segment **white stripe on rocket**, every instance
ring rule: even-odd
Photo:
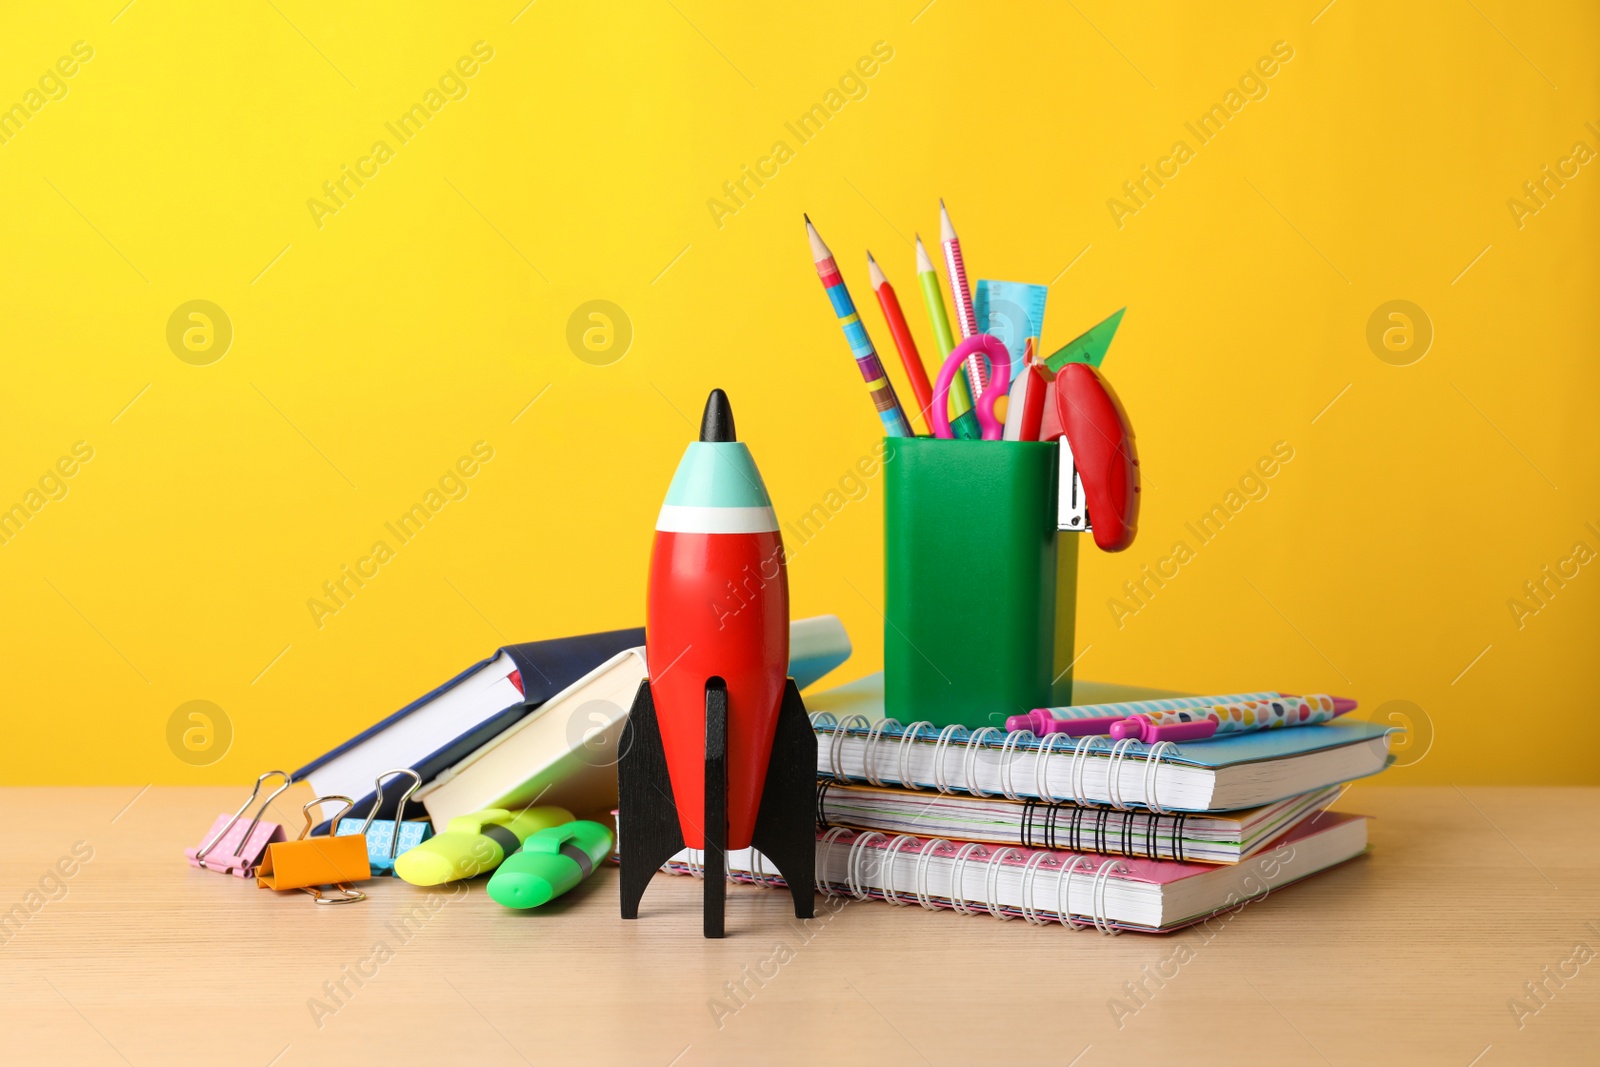
[[[718,507],[663,504],[656,525],[656,531],[674,532],[732,534],[775,532],[779,529],[775,514],[771,507]]]

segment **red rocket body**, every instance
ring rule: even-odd
[[[745,445],[733,439],[731,412],[724,412],[726,427],[716,424],[709,404],[701,441],[691,444],[681,461],[657,523],[650,565],[646,619],[646,646],[651,688],[684,845],[695,850],[705,846],[706,683],[720,677],[728,692],[727,849],[749,848],[762,797],[789,663],[789,602],[783,544],[765,487]]]

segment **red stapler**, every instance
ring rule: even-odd
[[[1063,439],[1058,529],[1092,532],[1097,546],[1106,551],[1120,551],[1132,544],[1136,531],[1140,489],[1133,431],[1119,402],[1093,366],[1077,362],[1064,364],[1049,385],[1039,440]]]

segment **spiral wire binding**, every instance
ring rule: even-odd
[[[1116,859],[1107,859],[1095,873],[1092,889],[1092,909],[1091,918],[1095,927],[1103,933],[1115,936],[1121,933],[1120,929],[1110,923],[1106,916],[1105,897],[1106,888],[1111,874],[1126,874],[1129,870],[1125,864]]]
[[[704,850],[694,849],[686,849],[687,856],[686,863],[689,873],[692,877],[703,880],[705,875],[704,866]]]
[[[821,876],[821,871],[826,870],[831,866],[831,857],[833,848],[841,835],[851,833],[850,829],[843,827],[835,827],[822,836],[819,842],[825,849],[824,862],[820,867],[817,886],[824,896],[831,899],[840,895],[827,878]],[[847,858],[847,874],[848,872],[848,856]]]
[[[824,711],[809,713],[808,717],[813,731],[819,733],[825,729],[831,734],[837,731],[838,725],[837,717],[830,712]]]
[[[1069,770],[1069,780],[1070,798],[1073,803],[1081,805],[1089,805],[1093,803],[1088,799],[1086,787],[1083,782],[1087,755],[1096,749],[1103,749],[1108,746],[1104,737],[1091,735],[1079,739],[1073,750],[1073,761]]]
[[[985,792],[978,786],[976,759],[982,749],[985,738],[991,734],[998,736],[1002,732],[997,727],[987,726],[970,733],[967,739],[962,765],[968,791],[977,797],[987,799],[992,795]]]
[[[1182,835],[1189,816],[1185,813],[1164,811],[1144,812],[1133,810],[1119,812],[1100,806],[1085,806],[1064,801],[1019,797],[1014,798],[1022,804],[1017,841],[1021,848],[1110,853],[1119,851],[1126,856],[1142,855],[1151,860],[1168,859],[1185,863]],[[1163,814],[1169,821],[1166,825],[1172,839],[1170,844],[1162,846]],[[1113,838],[1119,831],[1121,836],[1120,846]],[[1117,819],[1115,831],[1111,825],[1113,816]]]
[[[1021,754],[1015,746],[1025,738],[1033,737],[1032,731],[1024,729],[1009,732],[1001,751],[1000,773],[1002,792],[1011,801],[1021,801],[1025,799],[1015,788],[1012,773],[1015,762],[1020,762]]]
[[[769,881],[769,877],[765,870],[766,857],[758,850],[752,847],[749,851],[751,855],[749,876],[753,884],[762,888],[772,888],[777,886],[777,881]],[[729,876],[732,880],[732,872],[730,863]]]
[[[881,720],[873,726],[868,738],[863,759],[866,780],[873,786],[883,788],[886,784],[876,771],[876,750],[885,729],[891,726],[898,730],[902,725],[892,717]]]
[[[1040,738],[1025,729],[1006,732],[1000,741],[1000,795],[1025,805],[1021,838],[1023,847],[1069,848],[1185,862],[1183,835],[1188,815],[1162,807],[1158,795],[1159,768],[1171,761],[1178,746],[1167,740],[1141,752],[1139,740],[1130,737],[1111,744],[1102,735],[1077,738],[1070,752],[1068,795],[1056,796],[1049,785],[1050,756],[1062,754],[1071,737],[1056,732]],[[915,742],[933,740],[932,787],[945,796],[963,791],[951,783],[948,764],[952,745],[963,743],[962,772],[968,794],[985,799],[995,796],[978,786],[976,762],[985,748],[992,748],[1003,732],[994,726],[971,731],[955,724],[939,729],[924,719],[905,726],[892,718],[873,721],[858,713],[843,720],[826,711],[811,714],[813,729],[831,731],[828,767],[832,777],[819,779],[817,798],[817,829],[830,829],[824,808],[829,785],[851,781],[844,768],[843,743],[852,728],[868,730],[863,757],[864,778],[873,786],[886,789],[880,750],[885,741],[898,740],[895,758],[899,787],[916,792],[923,788],[912,779],[909,762]],[[1106,755],[1106,803],[1089,798],[1086,777],[1090,759],[1097,753]],[[1033,772],[1035,799],[1018,792],[1014,767],[1027,747],[1037,746]],[[1128,761],[1142,756],[1140,800],[1129,801],[1125,796],[1123,772]],[[751,878],[759,885],[771,884],[759,860]],[[687,861],[691,875],[703,878],[703,857]],[[1162,849],[1162,815],[1169,816],[1170,844]],[[898,853],[914,835],[899,835],[893,850]],[[1105,803],[1120,814],[1114,830]],[[919,869],[925,877],[926,863],[919,852]],[[1064,816],[1061,808],[1071,803],[1071,816]],[[1148,812],[1136,811],[1141,802]]]
[[[897,740],[897,786],[914,792],[923,789],[911,776],[910,759],[915,742],[933,740],[932,772],[933,788],[946,795],[964,791],[962,787],[951,784],[948,762],[952,745],[963,744],[962,773],[965,793],[985,799],[995,796],[978,785],[977,764],[984,749],[999,746],[999,793],[1011,801],[1028,802],[1035,800],[1018,791],[1014,768],[1028,748],[1034,748],[1033,787],[1038,800],[1051,805],[1071,804],[1083,808],[1109,807],[1131,814],[1140,803],[1154,815],[1184,816],[1161,806],[1156,788],[1161,766],[1172,761],[1177,745],[1164,740],[1143,751],[1137,737],[1110,743],[1104,736],[1092,735],[1076,739],[1071,748],[1067,796],[1057,796],[1050,787],[1049,770],[1052,756],[1062,754],[1071,736],[1055,732],[1040,738],[1028,729],[1005,732],[992,726],[970,731],[956,724],[939,729],[926,719],[904,725],[892,717],[874,721],[859,713],[841,720],[826,710],[809,716],[814,730],[830,732],[828,770],[834,782],[847,783],[852,780],[845,772],[843,747],[851,729],[866,729],[862,777],[874,787],[887,788],[891,784],[884,779],[881,750],[886,741]],[[1090,760],[1097,753],[1107,756],[1105,803],[1090,798],[1085,780]],[[1123,772],[1128,761],[1143,756],[1140,799],[1131,801],[1125,797]],[[1152,859],[1159,858],[1159,820],[1142,824],[1147,837],[1143,851]],[[1128,821],[1120,826],[1127,855],[1139,851],[1131,837],[1142,825]],[[1053,835],[1059,815],[1050,814],[1046,830]],[[827,825],[820,810],[824,793],[819,791],[819,829]],[[1075,844],[1081,827],[1075,815],[1072,833]],[[1096,839],[1103,842],[1106,826],[1096,826]],[[1174,840],[1174,859],[1182,847]]]
[[[1154,745],[1147,754],[1143,783],[1145,804],[1155,817],[1167,813],[1158,802],[1156,791],[1156,777],[1164,757],[1177,749],[1175,743],[1170,741],[1161,741]]]
[[[1131,807],[1123,801],[1122,792],[1121,768],[1128,756],[1140,742],[1135,738],[1130,737],[1119,740],[1112,747],[1109,762],[1107,766],[1107,794],[1110,804],[1118,810],[1127,811]]]
[[[1023,918],[1030,924],[1038,926],[1047,925],[1049,920],[1038,912],[1032,905],[1034,885],[1039,867],[1046,864],[1059,865],[1060,861],[1051,852],[1035,851],[1023,868],[1022,881],[1022,903],[1021,910]]]
[[[830,766],[834,779],[845,783],[848,779],[844,772],[842,760],[842,746],[850,730],[858,725],[863,728],[870,727],[870,722],[864,715],[850,715],[836,726],[830,743]]]
[[[948,747],[957,732],[964,732],[965,728],[959,725],[953,724],[940,730],[933,754],[933,771],[934,785],[940,793],[948,795],[954,793],[955,789],[950,787],[946,779],[945,759]]]
[[[1109,919],[1105,900],[1111,878],[1131,873],[1127,865],[1118,858],[1107,858],[1097,869],[1088,855],[1061,856],[1053,851],[1035,850],[1022,867],[1021,906],[1010,910],[1000,903],[1000,881],[1009,860],[1022,857],[1026,850],[1012,845],[993,849],[976,842],[957,844],[945,838],[927,838],[916,848],[913,896],[926,910],[937,910],[942,906],[929,887],[931,862],[938,855],[952,856],[949,908],[969,917],[985,912],[1002,922],[1013,918],[1014,909],[1031,925],[1046,926],[1053,920],[1070,929],[1095,928],[1108,935],[1121,934],[1120,928]],[[843,886],[820,877],[816,885],[826,898],[849,896],[858,900],[870,900],[876,890],[889,904],[904,907],[911,903],[895,885],[895,864],[920,838],[906,833],[890,838],[886,833],[835,827],[818,840],[825,851],[824,868],[832,868],[829,860],[836,844],[848,843]],[[1081,870],[1091,878],[1089,923],[1074,919],[1070,897],[1073,878]],[[1034,905],[1040,870],[1054,868],[1056,875],[1054,916]],[[981,896],[969,896],[964,889],[967,867],[974,860],[984,866],[984,890]],[[704,878],[703,852],[688,849],[690,874]],[[768,884],[758,852],[752,859],[752,878],[760,885]],[[877,889],[869,882],[874,859],[883,878]]]
[[[913,781],[909,772],[907,761],[911,745],[923,728],[935,729],[930,721],[923,720],[911,724],[903,729],[898,755],[898,765],[900,785],[912,791],[920,791],[921,787]]]
[[[877,839],[888,840],[887,835],[876,831],[868,831],[858,835],[852,844],[850,852],[847,857],[847,873],[846,884],[852,896],[859,900],[866,900],[870,898],[871,890],[864,882],[868,857],[872,842]]]
[[[1068,798],[1056,798],[1050,790],[1048,783],[1048,758],[1054,750],[1057,743],[1061,741],[1072,741],[1068,734],[1061,733],[1053,733],[1046,736],[1039,748],[1035,766],[1035,793],[1041,798],[1052,803],[1059,803]]]
[[[916,872],[915,892],[920,904],[927,910],[937,910],[938,906],[928,893],[927,881],[928,865],[935,851],[952,851],[955,846],[949,840],[942,838],[929,838],[919,851]]]
[[[884,864],[884,879],[883,894],[886,901],[895,906],[908,906],[910,902],[900,899],[894,887],[895,862],[902,848],[909,843],[914,843],[919,840],[915,835],[901,834],[896,836],[887,848]]]
[[[987,908],[990,914],[1001,921],[1007,921],[1013,917],[1001,908],[998,901],[999,877],[1003,869],[1004,861],[1012,854],[1022,855],[1022,850],[1009,845],[990,855],[986,871]]]
[[[1070,903],[1071,878],[1080,864],[1091,869],[1093,864],[1086,856],[1075,855],[1060,868],[1056,884],[1057,917],[1062,924],[1072,929],[1083,929],[1087,924],[1081,923],[1072,918]],[[1092,915],[1095,920],[1095,926],[1099,925],[1098,918]],[[1093,913],[1093,903],[1090,909]]]
[[[964,875],[967,862],[976,853],[981,860],[990,854],[982,844],[970,842],[963,845],[955,857],[952,873],[952,882],[950,899],[952,908],[962,915],[978,915],[977,910],[971,906],[964,891]]]

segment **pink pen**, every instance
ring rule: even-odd
[[[1271,698],[1247,700],[1215,705],[1211,708],[1136,714],[1111,727],[1111,735],[1118,739],[1135,738],[1148,744],[1199,740],[1210,737],[1320,724],[1347,713],[1358,705],[1354,699],[1315,694],[1303,696],[1283,695]]]
[[[1207,719],[1158,725],[1150,721],[1149,716],[1139,715],[1115,723],[1110,729],[1111,736],[1118,740],[1134,738],[1148,744],[1154,744],[1160,741],[1171,741],[1176,742],[1200,740],[1214,736],[1218,729],[1218,722]]]
[[[1114,725],[1126,721],[1123,716],[1110,716],[1076,719],[1058,719],[1052,716],[1047,709],[1035,709],[1024,715],[1012,716],[1006,720],[1007,731],[1028,730],[1041,737],[1050,734],[1064,734],[1070,737],[1077,737],[1108,734]]]

